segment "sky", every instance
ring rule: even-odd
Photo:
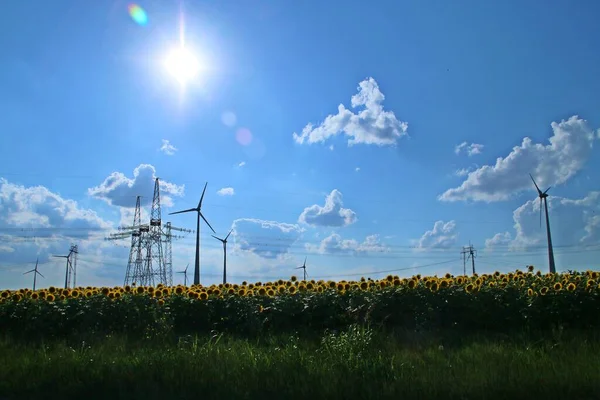
[[[147,19],[133,19],[124,0],[87,2],[61,0],[31,4],[10,1],[0,16],[0,278],[0,288],[30,287],[33,276],[23,274],[40,261],[38,287],[63,285],[65,260],[51,256],[68,254],[70,244],[78,244],[77,285],[122,285],[131,242],[103,240],[122,226],[132,225],[136,195],[142,196],[142,217],[148,221],[155,177],[160,179],[162,221],[184,229],[195,229],[195,215],[167,213],[195,207],[208,181],[202,212],[221,238],[232,230],[227,251],[229,282],[288,279],[306,259],[309,279],[353,279],[363,276],[463,273],[462,247],[473,244],[477,272],[510,271],[530,264],[547,273],[548,267],[545,221],[540,226],[539,203],[529,172],[547,194],[557,270],[599,269],[600,237],[600,96],[600,47],[599,2],[500,1],[326,1],[289,2],[260,0],[138,1]],[[223,250],[206,225],[201,226],[201,283],[209,284],[221,281]],[[174,283],[183,283],[182,269],[194,262],[195,234],[181,231],[173,243]],[[181,47],[197,59],[198,73],[186,80],[177,79],[164,64],[167,55]]]

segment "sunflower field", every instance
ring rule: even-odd
[[[121,334],[135,338],[145,338],[217,332],[251,337],[267,333],[282,334],[304,332],[318,333],[326,330],[341,330],[355,324],[380,328],[384,330],[401,330],[438,332],[451,330],[456,332],[509,334],[513,332],[530,332],[566,329],[588,330],[600,328],[600,277],[597,271],[545,274],[534,272],[532,266],[526,271],[465,276],[438,276],[402,278],[391,275],[379,280],[361,278],[357,281],[299,281],[296,277],[279,281],[204,286],[144,287],[81,287],[73,289],[50,288],[33,291],[28,289],[0,291],[0,332],[19,339],[77,338]]]

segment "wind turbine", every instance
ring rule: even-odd
[[[36,264],[35,268],[31,270],[24,273],[24,275],[29,273],[34,272],[33,291],[37,290],[36,289],[36,279],[38,274],[44,278],[44,276],[39,272],[38,271],[38,263],[39,259],[36,259]]]
[[[187,286],[187,270],[189,266],[189,262],[186,267],[183,271],[179,271],[176,273],[180,273],[184,274],[184,286],[188,287]]]
[[[303,266],[298,267],[295,269],[303,269],[303,279],[305,282],[307,277],[306,266],[306,256],[304,262]]]
[[[69,277],[70,257],[70,255],[65,256],[63,255],[53,255],[53,257],[60,258],[64,258],[67,260],[66,263],[65,283],[65,289],[68,289]]]
[[[223,284],[226,284],[226,250],[227,240],[230,235],[232,232],[232,230],[231,230],[224,239],[222,239],[214,235],[210,235],[213,237],[218,240],[222,242],[223,246],[224,254],[224,260],[223,279]]]
[[[545,212],[547,232],[548,249],[549,263],[549,269],[550,273],[555,273],[556,271],[552,244],[550,227],[549,222],[549,217],[547,199],[548,195],[547,193],[551,187],[549,187],[543,193],[539,188],[531,174],[529,174],[537,190],[540,201],[540,228],[542,221],[542,202],[545,208]]]
[[[207,187],[207,182],[204,188],[199,202],[197,207],[171,213],[169,215],[191,212],[197,212],[197,218],[196,241],[196,253],[195,257],[194,278],[194,285],[200,284],[200,219],[201,217],[204,221],[214,233],[216,233],[212,227],[201,212],[201,208],[204,195]]]

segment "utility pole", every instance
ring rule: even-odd
[[[472,266],[472,273],[474,276],[476,272],[475,267],[475,259],[477,252],[472,245],[473,244],[469,244],[469,246],[463,246],[461,253],[463,257],[463,274],[466,275],[466,264],[470,257],[471,260]]]

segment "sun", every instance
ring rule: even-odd
[[[197,77],[200,70],[200,63],[193,53],[185,48],[181,47],[171,51],[168,55],[165,62],[166,68],[169,73],[182,84],[184,84],[192,80]]]

